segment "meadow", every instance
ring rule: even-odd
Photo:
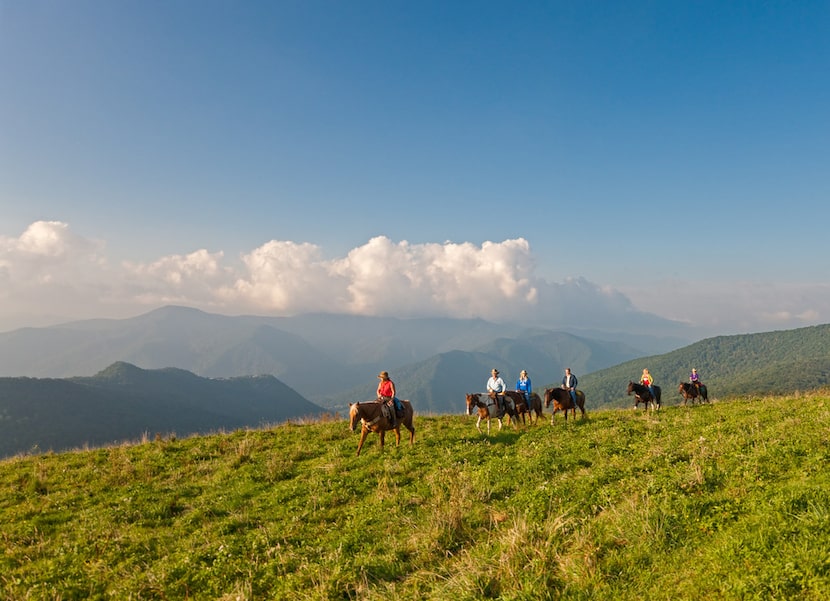
[[[588,410],[588,418],[564,421],[560,413],[551,427],[549,414],[537,425],[478,434],[472,416],[416,414],[416,444],[378,448],[378,436],[370,435],[360,457],[355,456],[358,438],[343,419],[285,423],[271,427],[184,438],[170,436],[111,447],[12,458],[0,462],[0,598],[9,600],[142,599],[245,600],[530,599],[810,599],[830,599],[830,391],[805,394],[722,399],[710,405],[666,407],[658,413],[625,409]]]

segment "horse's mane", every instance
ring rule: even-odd
[[[361,413],[373,416],[381,411],[381,404],[373,400],[355,402],[351,407],[351,411],[355,411],[359,416]]]

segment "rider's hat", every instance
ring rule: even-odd
[[[492,371],[493,374],[499,374],[499,371],[498,370],[494,368]]]

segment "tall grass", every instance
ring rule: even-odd
[[[328,419],[184,439],[152,440],[108,448],[16,458],[0,462],[0,596],[4,599],[362,599],[830,599],[830,449],[830,397],[818,394],[733,400],[707,406],[671,407],[658,414],[617,410],[589,412],[588,418],[480,435],[467,416],[417,416],[415,446],[388,444],[382,453],[373,434],[360,457],[355,456],[357,440],[342,421]]]

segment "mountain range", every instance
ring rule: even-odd
[[[636,347],[607,334],[606,339],[590,339],[567,332],[490,323],[480,320],[367,318],[330,315],[308,315],[294,318],[226,317],[178,307],[166,307],[131,319],[82,321],[46,328],[28,328],[0,334],[0,384],[0,454],[106,444],[161,433],[191,434],[213,430],[249,427],[327,413],[345,415],[349,402],[374,398],[378,370],[390,370],[401,397],[411,400],[419,414],[463,413],[465,392],[482,392],[491,369],[497,367],[511,388],[520,369],[528,369],[537,391],[559,383],[565,367],[573,368],[587,397],[587,410],[633,406],[625,391],[628,380],[636,381],[647,366],[663,390],[664,405],[679,404],[678,386],[695,366],[709,388],[710,398],[813,390],[830,385],[830,325],[763,333],[714,337],[649,354],[643,348],[664,349],[671,341],[640,338]]]
[[[314,403],[336,411],[343,411],[349,402],[373,397],[379,370],[389,371],[397,385],[400,396],[416,401],[424,410],[443,413],[458,410],[466,393],[483,389],[492,367],[498,368],[510,385],[524,368],[535,378],[554,380],[568,365],[580,374],[594,371],[648,354],[661,353],[689,343],[681,339],[594,333],[603,338],[590,338],[566,332],[493,323],[478,319],[402,319],[321,314],[284,317],[225,316],[170,305],[133,318],[88,320],[41,328],[24,328],[0,334],[0,376],[51,378],[92,376],[118,360],[146,369],[179,368],[204,377],[233,377],[269,373]]]

